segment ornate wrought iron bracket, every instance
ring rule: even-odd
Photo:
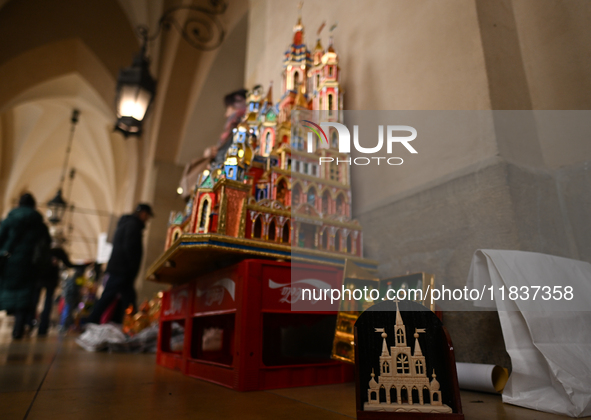
[[[144,42],[144,46],[147,41],[153,41],[159,36],[162,29],[167,30],[173,27],[177,30],[188,44],[197,49],[205,51],[210,51],[219,47],[223,41],[225,36],[225,31],[219,18],[226,10],[228,5],[225,0],[209,0],[208,6],[186,5],[175,6],[165,11],[159,20],[156,32],[152,35],[149,34],[149,29],[145,26],[137,26],[137,32]],[[182,24],[177,15],[183,11],[187,12],[187,17]]]

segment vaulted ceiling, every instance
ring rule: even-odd
[[[133,28],[140,24],[155,29],[161,12],[180,3],[176,1],[150,0],[102,0],[98,2],[80,2],[76,0],[13,0],[0,2],[0,155],[0,218],[6,215],[22,192],[29,191],[35,195],[41,208],[55,193],[58,187],[71,126],[70,119],[74,107],[81,111],[75,131],[69,166],[77,170],[73,181],[65,184],[66,199],[80,209],[69,216],[68,222],[72,227],[69,246],[73,258],[95,258],[98,234],[107,231],[113,218],[132,209],[135,202],[154,199],[152,171],[155,162],[162,161],[177,165],[190,160],[216,139],[201,132],[194,122],[203,110],[210,113],[208,121],[218,132],[224,121],[220,93],[211,86],[240,86],[243,78],[247,2],[232,1],[221,20],[228,36],[220,48],[210,53],[194,50],[174,31],[165,32],[149,46],[153,73],[158,80],[158,92],[142,138],[125,139],[113,130],[115,116],[113,103],[118,69],[129,65],[140,44]],[[238,56],[234,70],[222,71],[234,56]],[[208,3],[202,0],[195,0],[194,4]]]

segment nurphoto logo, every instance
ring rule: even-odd
[[[378,126],[378,136],[377,145],[373,147],[364,147],[360,145],[359,138],[359,129],[358,125],[353,125],[353,144],[356,150],[361,153],[370,155],[379,153],[383,148],[385,142],[386,144],[386,154],[391,155],[396,144],[403,145],[410,154],[417,154],[416,149],[409,143],[417,138],[417,131],[414,127],[403,125],[387,125],[385,129],[383,124]],[[351,137],[349,129],[343,124],[335,122],[321,122],[320,125],[308,120],[301,120],[302,125],[312,131],[307,134],[307,153],[313,153],[314,149],[313,133],[317,136],[320,148],[328,148],[330,144],[325,130],[331,127],[335,129],[338,136],[338,147],[339,153],[347,154],[351,152]],[[404,162],[401,157],[383,156],[362,156],[354,158],[341,159],[333,157],[323,156],[319,158],[319,164],[334,162],[341,164],[359,165],[363,166],[368,165],[373,162],[379,164],[384,161],[390,165],[396,166],[400,165]],[[384,130],[387,135],[384,142]],[[409,135],[401,135],[401,133],[409,133]]]

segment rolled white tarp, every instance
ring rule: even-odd
[[[507,369],[497,365],[465,363],[456,363],[457,374],[459,385],[461,389],[492,393],[501,393],[503,390],[509,378],[509,373]]]

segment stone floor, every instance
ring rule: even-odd
[[[14,342],[10,339],[11,318],[0,317],[0,420],[73,419],[93,420],[140,419],[283,419],[330,420],[355,418],[354,383],[241,393],[214,384],[186,377],[177,372],[156,366],[154,355],[90,353],[76,346],[73,336],[60,337],[55,331],[45,338],[30,337]],[[500,396],[462,391],[462,402],[466,420],[505,419],[544,420],[568,418],[502,404]]]

